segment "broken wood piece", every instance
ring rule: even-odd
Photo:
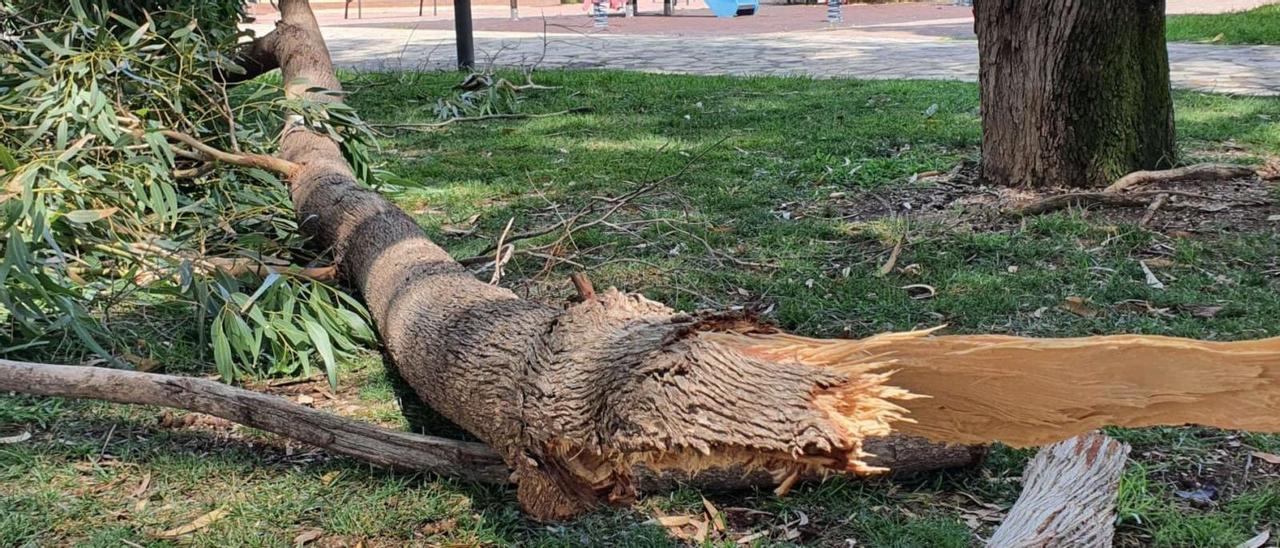
[[[577,302],[581,302],[594,299],[596,295],[595,290],[591,282],[583,272],[575,272],[570,275],[570,279],[577,293]]]
[[[1160,193],[1153,199],[1138,224],[1139,227],[1145,227],[1150,223],[1156,214],[1169,198],[1169,193]]]
[[[1042,448],[1028,465],[1024,474],[1023,491],[987,545],[994,548],[1024,548],[1059,546],[1111,546],[1115,527],[1115,501],[1130,448],[1126,445],[1097,432],[1082,435]]]

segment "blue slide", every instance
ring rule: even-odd
[[[715,16],[725,18],[748,15],[754,15],[759,7],[759,0],[704,0],[708,7]]]

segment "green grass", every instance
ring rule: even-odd
[[[479,252],[513,218],[516,232],[544,226],[602,196],[618,196],[644,183],[677,175],[610,220],[616,225],[579,233],[568,251],[599,288],[615,285],[685,309],[750,307],[788,330],[814,336],[855,336],[948,323],[950,331],[1062,336],[1138,332],[1223,340],[1280,335],[1279,239],[1274,230],[1253,235],[1206,229],[1205,236],[1182,239],[1070,211],[992,227],[957,227],[921,219],[860,225],[847,221],[833,193],[903,185],[914,174],[975,160],[980,136],[976,87],[965,83],[666,76],[590,71],[539,72],[538,82],[562,89],[528,93],[520,110],[536,114],[587,105],[592,112],[525,120],[460,124],[445,131],[391,134],[380,143],[390,170],[422,184],[395,197],[443,245],[460,257]],[[979,470],[930,475],[903,483],[836,481],[799,489],[783,500],[763,493],[701,493],[688,489],[646,497],[636,509],[599,512],[572,523],[550,527],[524,520],[510,491],[378,471],[344,459],[325,459],[256,432],[220,433],[158,426],[161,410],[3,395],[0,399],[0,436],[30,429],[33,439],[0,447],[0,545],[168,543],[150,536],[220,507],[230,514],[183,541],[201,545],[289,545],[300,533],[319,528],[333,542],[461,544],[658,546],[679,543],[646,521],[653,513],[698,513],[705,495],[721,508],[748,507],[765,513],[732,522],[735,532],[773,531],[758,544],[897,546],[968,546],[990,531],[990,522],[972,532],[964,520],[980,501],[1006,507],[1016,499],[1022,465],[1031,452],[998,448]],[[1112,432],[1136,447],[1120,493],[1120,545],[1230,546],[1280,522],[1276,469],[1255,462],[1246,480],[1240,473],[1249,450],[1280,451],[1280,438],[1191,428],[1164,428]],[[1250,159],[1280,153],[1280,100],[1178,93],[1176,99],[1183,160]],[[373,123],[432,121],[437,97],[453,93],[456,73],[348,76],[354,106]],[[418,424],[394,412],[402,390],[373,358],[345,365],[343,381],[363,410],[356,415],[392,425]],[[511,265],[502,283],[542,299],[567,298],[569,267],[521,255]],[[905,229],[911,234],[898,265],[918,265],[883,277],[874,274],[887,256],[886,233]],[[1194,508],[1175,494],[1194,482],[1217,484],[1222,494],[1211,508]],[[1175,260],[1159,272],[1169,287],[1161,292],[1146,286],[1136,259],[1160,254]],[[1067,296],[1087,297],[1102,313],[1085,319],[1058,308]],[[935,286],[937,298],[913,301],[900,287],[918,282]],[[469,236],[447,234],[444,225],[463,225],[475,214],[477,231]],[[799,538],[784,542],[782,525],[808,519]],[[1195,317],[1191,305],[1224,304],[1215,318]],[[1124,302],[1142,300],[1168,313],[1152,315]],[[193,354],[181,371],[210,370]],[[152,484],[140,498],[132,494],[147,473]],[[744,267],[725,256],[778,268]]]
[[[1280,5],[1271,4],[1245,11],[1216,14],[1189,14],[1168,16],[1166,24],[1166,33],[1168,41],[1195,42],[1207,42],[1229,44],[1280,45]]]

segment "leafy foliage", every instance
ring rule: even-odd
[[[163,2],[158,10],[136,1],[74,0],[67,4],[38,1],[0,2],[0,234],[0,355],[33,355],[76,360],[88,350],[117,365],[146,363],[176,331],[185,330],[209,349],[223,378],[230,381],[242,376],[310,374],[313,361],[322,362],[334,383],[335,359],[375,339],[362,306],[335,288],[301,276],[293,266],[325,265],[323,251],[308,249],[298,235],[286,184],[266,171],[210,163],[201,154],[167,142],[162,130],[182,131],[218,148],[246,153],[271,153],[285,113],[299,114],[340,138],[363,180],[372,181],[367,132],[352,110],[284,101],[278,84],[262,78],[228,92],[217,75],[238,71],[230,55],[242,33],[235,28],[242,9],[240,0]],[[119,329],[125,321],[137,328]]]

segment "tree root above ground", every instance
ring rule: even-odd
[[[941,225],[970,228],[974,230],[1000,230],[1016,228],[1028,216],[1076,208],[1098,221],[1135,224],[1163,232],[1227,231],[1231,232],[1270,231],[1280,227],[1273,219],[1280,214],[1280,204],[1276,203],[1280,182],[1268,171],[1256,171],[1247,167],[1210,165],[1207,171],[1197,166],[1168,171],[1173,177],[1152,177],[1153,172],[1138,172],[1140,185],[1125,184],[1131,190],[1120,192],[1083,192],[1076,189],[1045,190],[1011,189],[985,186],[978,181],[975,166],[963,166],[947,175],[921,176],[917,183],[854,193],[839,193],[807,206],[803,214],[830,216],[834,214],[850,222],[865,223],[893,217],[909,217],[917,224],[935,222]],[[1247,176],[1223,180],[1203,180],[1193,175],[1243,173]]]

